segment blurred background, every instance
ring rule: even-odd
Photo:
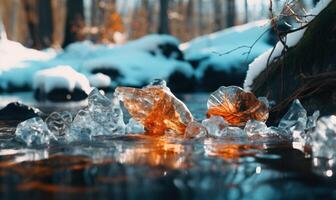
[[[255,58],[275,45],[278,39],[270,24],[270,2],[273,14],[282,20],[276,20],[279,28],[290,29],[297,20],[282,16],[285,13],[304,13],[313,7],[319,0],[149,0],[0,0],[0,90],[3,94],[27,91],[33,91],[35,99],[44,100],[76,100],[85,98],[89,87],[97,87],[111,92],[118,85],[142,87],[155,78],[165,79],[172,91],[181,93],[210,92],[223,85],[243,85],[248,65]]]
[[[148,34],[155,33],[160,33],[171,34],[179,39],[183,42],[190,40],[194,37],[207,34],[233,26],[269,17],[269,1],[265,0],[23,0],[0,0],[0,15],[3,19],[3,23],[6,29],[7,37],[11,40],[19,41],[26,46],[40,49],[52,46],[57,47],[65,46],[70,43],[75,41],[87,39],[101,43],[116,43],[139,38]],[[303,0],[298,2],[304,7],[310,8],[319,1],[317,0]],[[284,1],[275,1],[274,8],[281,9]]]

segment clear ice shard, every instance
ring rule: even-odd
[[[268,108],[264,99],[261,100],[257,99],[255,95],[249,92],[245,92],[242,88],[235,86],[231,86],[227,87],[223,86],[211,94],[209,98],[207,103],[208,111],[207,115],[210,117],[213,116],[220,116],[224,118],[229,124],[236,126],[244,126],[248,120],[252,119],[265,122],[268,118],[269,113]]]
[[[193,121],[189,123],[185,131],[185,138],[192,139],[196,139],[205,137],[207,134],[207,130],[201,123],[194,121]]]
[[[310,144],[312,148],[312,152],[314,157],[319,157],[331,159],[336,159],[336,115],[331,115],[333,116],[324,117],[320,118],[317,122],[315,130],[311,133],[310,134]]]
[[[88,111],[93,121],[94,121],[105,129],[107,131],[103,134],[110,135],[123,135],[125,132],[125,124],[123,120],[123,113],[118,99],[116,98],[112,98],[112,100],[108,99],[107,97],[100,93],[98,89],[94,88],[89,95],[88,100]]]
[[[246,124],[244,130],[249,137],[257,136],[266,137],[269,135],[269,131],[267,125],[263,122],[262,122],[255,120],[249,120]]]
[[[70,127],[72,122],[72,117],[71,113],[70,113],[66,111],[62,112],[54,112],[49,115],[46,119],[45,121],[49,129],[55,136],[60,137],[64,136],[69,134]]]
[[[178,99],[172,94],[170,90],[166,85],[165,81],[161,80],[155,80],[150,84],[142,89],[127,87],[117,87],[115,94],[121,101],[123,101],[124,105],[132,117],[144,125],[146,133],[156,135],[161,135],[168,133],[184,134],[185,130],[187,126],[193,119],[192,115],[184,103]]]
[[[132,118],[130,118],[129,121],[126,126],[126,133],[136,134],[139,133],[143,133],[145,132],[144,127],[143,125],[134,119]]]
[[[279,125],[277,126],[281,129],[286,130],[292,133],[294,141],[303,142],[303,144],[306,140],[307,136],[305,132],[307,124],[307,113],[306,111],[297,98],[296,100],[294,100],[291,106],[287,112],[280,121]]]
[[[15,134],[17,140],[23,142],[28,146],[41,145],[48,145],[52,139],[57,141],[57,139],[53,134],[48,128],[46,123],[40,118],[39,117],[35,117],[22,122],[17,126]]]
[[[92,119],[90,114],[89,111],[85,110],[80,110],[75,117],[71,125],[70,129],[70,133],[71,134],[67,135],[66,140],[70,142],[79,141],[84,141],[91,140],[93,135],[98,135],[104,132],[103,128]]]
[[[218,116],[212,116],[212,117],[205,119],[202,121],[202,125],[207,129],[207,131],[210,136],[220,137],[221,135],[221,131],[226,127],[229,125],[222,117]]]
[[[307,122],[306,129],[309,130],[310,130],[316,127],[317,119],[318,119],[320,115],[320,111],[318,110],[317,110],[311,115],[313,116],[309,116],[307,120]]]
[[[243,139],[247,138],[247,136],[246,132],[242,129],[238,127],[235,127],[230,126],[226,127],[222,130],[221,131],[219,135],[216,137],[220,137],[224,138],[226,137],[235,138],[245,138]]]

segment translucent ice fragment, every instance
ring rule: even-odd
[[[221,130],[221,131],[218,137],[222,137],[223,139],[223,137],[238,138],[247,138],[247,135],[245,131],[238,127],[232,127],[228,126]]]
[[[92,119],[90,114],[89,111],[85,110],[80,110],[75,117],[71,125],[70,129],[70,133],[66,136],[66,140],[70,142],[77,141],[84,141],[91,140],[93,135],[100,135],[100,133],[104,132],[103,128]]]
[[[268,127],[268,135],[270,136],[274,136],[287,140],[292,140],[292,133],[291,133],[285,129],[279,128],[280,127],[276,127],[270,126],[272,127]]]
[[[249,137],[256,136],[267,137],[269,131],[267,125],[263,122],[262,122],[255,120],[249,120],[246,124],[244,130],[247,134]]]
[[[58,137],[61,136],[68,134],[72,120],[72,116],[70,112],[65,111],[63,112],[54,112],[49,115],[46,119],[45,121],[49,129],[54,135]]]
[[[29,146],[49,144],[52,139],[57,140],[56,138],[48,128],[46,124],[41,118],[37,117],[35,117],[22,122],[18,125],[15,133],[16,139],[23,142]]]
[[[331,115],[333,116],[324,117],[320,118],[317,122],[315,130],[310,134],[311,140],[310,144],[311,144],[313,155],[315,157],[321,157],[330,159],[332,158],[336,158],[336,115]]]
[[[308,130],[312,129],[316,127],[317,119],[318,119],[320,115],[320,111],[318,110],[316,110],[313,114],[313,115],[308,117],[307,122],[306,129]]]
[[[194,138],[202,138],[206,136],[207,135],[207,131],[205,127],[201,124],[195,121],[189,123],[185,131],[185,138],[193,139]]]
[[[305,109],[303,107],[298,99],[294,100],[291,106],[287,112],[280,121],[279,126],[277,127],[287,129],[292,127],[296,125],[296,124],[300,118],[304,121],[308,120],[307,119],[307,113]]]
[[[155,80],[155,82],[141,89],[126,87],[117,87],[115,94],[121,101],[123,101],[124,105],[132,117],[143,124],[145,128],[147,133],[156,135],[160,135],[173,132],[179,134],[183,134],[189,122],[193,121],[193,116],[183,102],[178,99],[171,93],[169,88],[165,86],[165,82],[161,81]]]
[[[126,126],[126,132],[129,133],[134,133],[132,134],[139,133],[143,133],[145,132],[144,127],[143,125],[134,119],[132,118],[130,118],[129,121]]]
[[[119,100],[116,97],[111,100],[99,92],[99,90],[95,88],[92,91],[89,95],[88,100],[88,110],[90,114],[92,119],[107,130],[106,134],[109,135],[116,134],[121,135],[125,133],[125,124],[123,120],[123,113],[120,106]]]
[[[208,134],[212,136],[219,137],[221,136],[221,131],[226,127],[229,125],[222,117],[218,116],[213,116],[211,117],[202,121],[202,125],[207,129]]]
[[[258,100],[254,94],[245,91],[239,87],[235,86],[231,86],[227,87],[223,86],[210,95],[207,105],[208,107],[208,116],[222,116],[226,121],[232,125],[239,126],[244,126],[248,120],[254,119],[260,121],[266,121],[268,117],[269,113],[267,106],[263,100]]]

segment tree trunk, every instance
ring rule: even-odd
[[[84,25],[84,9],[83,0],[75,0],[77,1],[71,0],[67,0],[67,15],[66,20],[65,37],[63,45],[63,47],[65,47],[71,43],[78,41],[83,39],[83,36],[81,34],[82,29]]]
[[[223,19],[222,10],[222,0],[213,0],[214,12],[214,31],[218,31],[222,29],[223,27],[223,21],[222,17]]]
[[[169,0],[160,0],[160,9],[159,20],[159,24],[158,33],[161,34],[169,34],[170,32],[169,21],[168,14]]]
[[[316,110],[320,110],[321,115],[328,115],[336,113],[336,56],[336,1],[332,1],[309,25],[303,36],[297,45],[289,49],[285,55],[270,64],[254,81],[252,87],[252,91],[258,96],[267,96],[270,100],[274,100],[277,104],[272,110],[270,114],[270,121],[276,123],[279,119],[287,110],[291,102],[296,98],[300,99],[303,105],[307,110],[309,115]]]
[[[235,0],[227,0],[227,27],[230,27],[235,25]]]
[[[203,0],[198,0],[198,10],[197,8],[198,16],[198,25],[199,35],[203,35],[204,30],[203,29],[203,11],[202,13],[203,5]]]
[[[27,24],[31,40],[31,44],[29,46],[33,47],[34,48],[40,49],[42,45],[39,37],[38,17],[38,13],[35,0],[25,0],[27,1],[22,1],[24,5],[24,8],[27,20]]]
[[[248,4],[248,0],[244,0],[244,4],[245,16],[244,22],[247,23],[248,23],[249,13]]]
[[[52,10],[51,4],[51,0],[39,0],[38,3],[38,13],[39,19],[38,23],[39,37],[41,43],[41,47],[44,48],[51,46],[52,42],[53,27]]]

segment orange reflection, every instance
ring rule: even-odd
[[[186,168],[191,165],[188,162],[188,158],[191,152],[189,152],[185,145],[177,143],[172,142],[169,138],[162,136],[148,136],[142,135],[144,136],[135,136],[141,138],[143,142],[140,143],[128,148],[118,156],[116,157],[116,161],[121,163],[128,164],[144,165],[155,166],[162,166],[175,169],[180,168]]]
[[[218,143],[212,139],[208,139],[205,143],[204,150],[205,148],[205,154],[209,156],[219,157],[225,159],[235,159],[239,158],[243,156],[251,156],[255,155],[255,151],[263,149],[262,146],[248,145],[244,144],[224,143]]]

